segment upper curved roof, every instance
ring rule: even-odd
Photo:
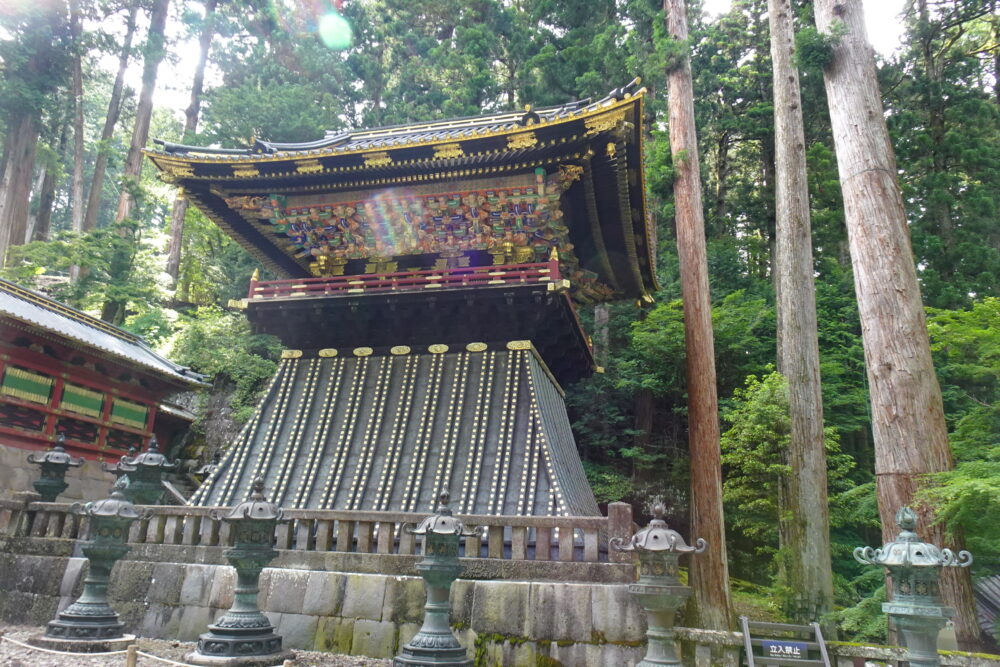
[[[246,149],[225,149],[158,142],[159,149],[145,151],[165,179],[183,187],[188,197],[247,250],[280,275],[290,278],[309,276],[313,257],[290,248],[287,238],[275,233],[269,224],[231,204],[236,198],[269,196],[296,197],[351,195],[393,188],[441,186],[443,192],[459,191],[463,181],[506,177],[570,165],[581,167],[583,176],[563,194],[561,204],[571,240],[582,269],[600,279],[614,297],[647,298],[657,287],[655,276],[655,247],[646,205],[642,159],[644,90],[635,81],[598,101],[585,100],[547,108],[333,133],[317,141],[293,144],[257,140]]]

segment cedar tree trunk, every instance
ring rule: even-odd
[[[768,9],[771,37],[775,130],[776,215],[776,273],[779,319],[778,356],[781,373],[787,378],[791,429],[787,461],[789,467],[787,507],[780,508],[785,530],[781,531],[789,540],[780,546],[787,555],[786,585],[800,593],[792,614],[797,622],[813,622],[832,609],[833,589],[827,499],[827,478],[816,310],[804,130],[798,72],[793,60],[794,50],[793,10],[790,0],[769,0]]]
[[[199,59],[193,80],[190,103],[185,112],[186,116],[183,139],[187,142],[196,131],[199,117],[205,70],[214,29],[213,15],[217,5],[217,0],[208,0],[205,5],[205,20],[199,40]],[[189,201],[184,197],[182,188],[177,190],[171,214],[170,241],[166,266],[166,270],[176,285],[180,265],[183,235],[184,220]]]
[[[165,40],[164,31],[167,15],[169,0],[155,0],[150,16],[150,24],[144,56],[142,83],[131,142],[126,158],[123,171],[123,180],[138,183],[142,165],[142,150],[147,142],[152,110],[152,97],[155,89],[158,67],[165,54]],[[124,187],[120,195],[115,221],[119,222],[128,217],[134,204],[133,196],[128,187]]]
[[[841,35],[825,68],[824,76],[841,182],[870,391],[878,503],[885,540],[897,534],[894,515],[901,506],[911,504],[924,475],[951,469],[952,463],[940,389],[931,358],[929,341],[894,155],[885,122],[872,49],[866,41],[862,0],[815,0],[816,25],[821,32],[831,34],[836,24]],[[942,593],[947,604],[956,608],[955,629],[961,648],[972,651],[981,644],[968,570],[947,569],[942,578]],[[940,545],[945,542],[944,530],[925,507],[915,507],[919,514],[918,530],[924,539]]]
[[[689,405],[689,443],[691,462],[691,539],[704,538],[710,546],[706,552],[690,559],[690,576],[693,592],[689,626],[727,631],[732,617],[722,501],[720,434],[707,258],[690,60],[685,56],[680,64],[668,71],[668,97],[670,142],[675,171],[674,194],[676,213],[676,230],[683,301]],[[685,0],[663,0],[669,36],[683,44],[689,39]]]
[[[96,228],[108,158],[108,146],[113,135],[121,109],[121,99],[124,86],[124,79],[131,51],[131,47],[135,32],[138,7],[137,0],[130,7],[127,21],[126,32],[119,58],[118,71],[113,86],[107,113],[96,158],[82,231],[90,231]]]

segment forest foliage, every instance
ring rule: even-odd
[[[657,229],[660,290],[652,307],[613,303],[602,354],[606,371],[569,387],[567,397],[580,450],[599,502],[626,500],[640,506],[652,492],[667,497],[673,525],[686,534],[688,476],[683,324],[673,226],[672,175],[665,125],[665,73],[680,49],[690,49],[695,87],[723,436],[724,483],[731,572],[750,590],[768,590],[782,601],[776,494],[788,472],[779,455],[788,438],[787,395],[775,365],[774,226],[774,141],[766,0],[736,0],[728,13],[708,18],[690,1],[691,44],[679,45],[666,37],[657,0],[359,0],[344,2],[341,12],[354,34],[347,48],[328,49],[318,28],[334,9],[325,2],[172,0],[158,85],[174,91],[155,98],[150,137],[203,145],[244,146],[253,137],[279,141],[314,140],[328,130],[368,127],[599,98],[638,75],[650,90],[646,168]],[[252,334],[243,315],[227,308],[230,299],[243,297],[256,262],[192,206],[186,213],[177,279],[164,272],[175,190],[158,181],[147,163],[137,183],[121,179],[137,105],[138,77],[127,77],[113,137],[101,142],[119,56],[137,73],[158,42],[147,36],[149,4],[143,0],[4,3],[0,16],[0,134],[5,140],[4,164],[26,113],[39,129],[27,233],[14,241],[3,276],[95,313],[110,302],[127,304],[120,322],[180,362],[217,378],[214,391],[231,391],[235,417],[247,419],[256,396],[275,368],[277,342]],[[904,42],[896,53],[879,61],[880,78],[957,466],[927,483],[923,495],[953,531],[965,533],[979,573],[996,572],[1000,562],[1000,528],[980,518],[1000,511],[1000,125],[1000,17],[994,0],[938,0],[909,4]],[[796,1],[811,205],[835,573],[841,627],[854,638],[879,638],[885,626],[876,619],[883,581],[850,558],[853,546],[880,543],[863,350],[822,74],[830,38],[813,31],[810,3]],[[191,84],[177,75],[205,26],[214,33],[197,131],[185,134],[183,109]],[[80,169],[89,188],[98,155],[109,158],[95,229],[73,229],[72,173]],[[73,58],[83,70],[82,155],[74,152]],[[138,9],[137,48],[121,53],[128,15]],[[125,219],[115,219],[121,189],[130,188],[136,203]],[[82,36],[70,31],[70,9],[81,13]],[[593,330],[593,308],[580,314]]]

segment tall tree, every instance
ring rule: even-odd
[[[84,198],[84,129],[83,70],[82,65],[84,49],[82,42],[82,14],[79,0],[70,0],[70,29],[73,42],[71,96],[73,107],[73,133],[74,137],[71,206],[73,231],[82,232],[86,205]]]
[[[816,26],[831,42],[830,58],[823,71],[840,175],[871,398],[878,505],[886,540],[895,532],[894,515],[901,506],[911,504],[922,476],[951,469],[952,463],[939,384],[932,363],[925,318],[892,146],[889,140],[872,51],[866,40],[862,0],[815,0]],[[942,592],[947,602],[958,610],[954,625],[961,647],[978,648],[980,640],[969,576],[965,571],[943,575]],[[943,543],[945,536],[928,511],[921,510],[919,530],[932,542]]]
[[[132,136],[122,175],[123,185],[119,199],[115,222],[123,233],[127,228],[128,219],[135,204],[135,193],[142,167],[142,151],[147,141],[152,113],[152,99],[156,83],[158,67],[165,54],[165,29],[169,0],[155,0],[150,15],[150,22],[144,54],[142,82]],[[126,300],[113,295],[103,305],[101,315],[103,320],[120,325],[125,321]],[[132,267],[136,249],[126,249],[127,243],[119,246],[124,252],[113,255],[110,270],[114,275],[124,275],[127,268]],[[135,233],[134,240],[138,241],[139,235]],[[123,240],[130,237],[123,235]]]
[[[205,15],[199,39],[199,59],[193,78],[190,102],[185,111],[184,141],[190,141],[197,129],[200,112],[205,70],[212,39],[215,31],[214,14],[218,0],[207,0],[205,4]],[[179,271],[185,215],[188,207],[188,201],[184,196],[182,191],[178,189],[171,212],[170,242],[165,270],[176,284]]]
[[[791,608],[796,621],[814,620],[832,609],[833,583],[830,548],[827,479],[820,367],[804,129],[798,71],[794,62],[795,46],[793,21],[794,15],[790,0],[769,0],[768,11],[771,36],[775,130],[776,214],[776,261],[775,265],[778,320],[778,369],[788,380],[790,424],[788,493],[778,496],[789,504],[780,513],[780,536],[785,559],[787,582],[805,598]]]
[[[4,29],[15,37],[0,44],[0,55],[4,68],[4,77],[0,89],[0,112],[5,114],[6,134],[3,151],[3,172],[0,176],[0,267],[4,263],[8,248],[24,243],[35,161],[36,149],[44,113],[52,91],[64,82],[66,70],[65,56],[68,33],[67,9],[64,2],[48,3],[17,3],[2,15]]]
[[[165,45],[165,26],[168,12],[169,0],[154,0],[150,15],[150,23],[143,55],[143,67],[142,82],[130,146],[125,161],[123,172],[123,178],[134,183],[138,181],[142,165],[142,150],[147,142],[152,111],[153,95],[155,90],[158,68],[166,52]],[[124,187],[119,198],[118,207],[115,220],[119,222],[128,217],[133,203],[133,197],[130,187]]]
[[[670,146],[675,170],[674,193],[677,241],[683,302],[687,374],[689,440],[691,463],[691,535],[707,540],[710,546],[706,553],[692,560],[690,570],[694,596],[694,626],[712,629],[728,630],[732,616],[723,515],[719,417],[708,270],[693,91],[688,45],[687,7],[684,0],[664,0],[667,32],[681,51],[667,72]]]
[[[126,30],[119,55],[118,66],[97,151],[83,225],[83,231],[90,231],[96,228],[110,150],[109,146],[120,114],[122,93],[136,27],[136,21],[139,5],[138,0],[131,0],[127,11]]]

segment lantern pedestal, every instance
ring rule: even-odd
[[[238,665],[246,667],[281,664],[284,660],[294,657],[292,651],[282,651],[282,637],[274,633],[274,628],[267,617],[259,609],[257,603],[259,577],[263,567],[278,553],[269,548],[265,550],[237,548],[225,551],[225,556],[237,570],[237,579],[233,606],[200,636],[196,651],[185,656],[185,661],[197,665]]]
[[[708,547],[705,541],[699,538],[694,546],[688,546],[681,535],[668,527],[664,520],[665,506],[660,497],[653,497],[650,508],[653,518],[649,525],[629,538],[616,537],[610,540],[610,548],[622,552],[635,552],[638,556],[638,581],[628,586],[629,592],[636,596],[647,617],[647,651],[643,659],[635,667],[678,667],[682,664],[677,654],[674,625],[675,613],[691,594],[691,589],[679,582],[679,558],[682,554],[701,553]]]
[[[468,658],[466,650],[452,632],[450,625],[450,587],[463,569],[458,561],[459,540],[464,536],[473,536],[478,533],[465,531],[462,522],[454,518],[448,504],[450,499],[448,493],[442,493],[436,514],[425,519],[410,533],[423,536],[424,559],[415,565],[425,581],[427,592],[424,621],[418,632],[393,660],[393,667],[432,667],[442,665],[454,667],[473,667],[473,661]]]
[[[139,515],[132,504],[126,500],[121,491],[123,484],[118,482],[109,498],[95,503],[89,503],[80,511],[80,504],[74,504],[73,510],[90,518],[90,538],[81,548],[88,560],[89,566],[81,596],[49,622],[44,636],[31,638],[28,642],[41,647],[74,652],[101,652],[115,649],[108,647],[127,645],[134,641],[134,636],[124,636],[124,625],[106,598],[111,569],[130,549],[126,542],[130,525]]]
[[[635,595],[646,613],[647,623],[647,652],[642,661],[636,667],[680,666],[682,663],[676,651],[674,620],[676,612],[691,594],[690,587],[657,582],[658,577],[641,575],[639,582],[628,586],[629,592]]]
[[[224,555],[237,572],[237,579],[232,607],[200,636],[196,650],[184,656],[185,662],[196,665],[253,667],[275,665],[294,657],[293,651],[282,651],[282,637],[274,633],[274,627],[258,607],[259,577],[262,570],[278,553],[271,547],[276,525],[282,518],[282,510],[264,497],[262,480],[258,479],[253,483],[253,491],[249,500],[234,507],[225,516],[213,511],[212,518],[230,523],[234,537],[234,547],[225,551]]]
[[[897,606],[892,602],[883,604],[883,611],[889,614],[903,638],[903,643],[907,650],[906,660],[911,667],[936,667],[940,664],[937,648],[937,641],[940,631],[945,627],[948,618],[954,616],[955,610],[949,607],[940,607],[921,610],[909,609],[905,610],[893,609]],[[923,611],[936,613],[919,613]]]
[[[97,653],[119,651],[123,651],[136,642],[136,635],[125,634],[118,638],[105,640],[65,639],[58,639],[44,635],[31,636],[26,642],[36,647],[55,651],[71,653]]]
[[[448,665],[458,667],[472,667],[473,662],[467,658],[467,652],[454,635],[450,626],[450,587],[461,571],[461,566],[433,563],[429,563],[425,560],[415,566],[425,580],[427,589],[424,622],[417,634],[403,647],[400,655],[396,656],[393,662],[394,667],[402,667],[436,665]]]

